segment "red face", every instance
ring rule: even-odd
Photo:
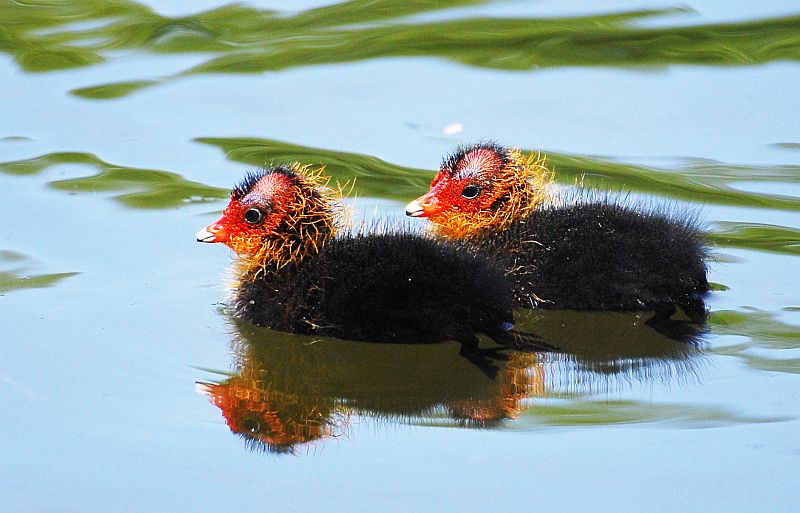
[[[258,251],[264,239],[274,233],[287,213],[287,209],[292,205],[293,195],[293,184],[289,177],[279,172],[265,175],[256,181],[243,196],[235,190],[220,219],[196,234],[199,242],[224,243],[240,255],[252,255]]]
[[[413,217],[426,217],[430,219],[439,235],[455,238],[480,238],[486,233],[504,230],[517,220],[524,218],[529,212],[548,199],[548,186],[552,179],[552,173],[546,166],[545,159],[538,154],[525,157],[517,150],[501,147],[492,143],[481,143],[458,151],[446,159],[432,183],[429,192],[407,205],[406,214]]]
[[[438,218],[454,212],[472,213],[490,210],[495,201],[506,192],[497,187],[496,179],[507,163],[507,158],[499,153],[496,148],[479,146],[469,150],[452,162],[446,162],[432,182],[429,192],[407,205],[406,214],[413,217],[427,217],[436,223]]]
[[[196,383],[196,391],[209,397],[212,403],[219,407],[231,431],[242,435],[247,439],[257,442],[259,446],[265,449],[282,451],[291,450],[293,446],[333,435],[328,415],[323,417],[324,405],[311,404],[308,408],[297,411],[296,399],[293,395],[287,404],[280,403],[281,398],[286,402],[286,394],[277,393],[269,388],[267,383],[238,377],[233,377],[221,384],[207,383]]]

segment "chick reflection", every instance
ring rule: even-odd
[[[627,387],[636,382],[701,381],[700,368],[704,360],[703,337],[707,331],[707,325],[679,318],[662,322],[658,329],[654,329],[648,312],[584,312],[570,311],[518,310],[516,318],[518,329],[534,332],[563,351],[561,358],[554,359],[546,368],[548,374],[547,391],[552,395],[555,391],[582,394],[587,394]]]
[[[498,354],[496,378],[491,379],[477,366],[460,356],[458,343],[423,345],[390,345],[303,337],[269,330],[233,320],[232,348],[235,360],[235,375],[219,383],[198,382],[197,389],[220,408],[230,430],[241,436],[251,449],[278,453],[289,452],[316,440],[347,435],[352,415],[389,422],[418,422],[445,415],[453,423],[474,427],[492,427],[514,417],[523,410],[523,399],[544,394],[544,376],[542,368],[549,354],[506,351]]]
[[[245,322],[232,321],[232,350],[235,360],[235,375],[218,383],[198,383],[196,388],[220,408],[230,430],[242,437],[251,449],[278,453],[293,452],[311,442],[348,435],[353,416],[384,422],[449,425],[483,428],[500,427],[532,406],[530,400],[549,396],[578,398],[627,386],[636,381],[646,382],[699,379],[700,345],[704,327],[690,324],[682,325],[670,337],[648,326],[648,314],[524,310],[516,312],[518,329],[537,334],[563,351],[558,353],[526,353],[507,350],[498,355],[496,378],[490,379],[479,367],[460,356],[457,343],[425,345],[393,345],[302,337],[260,328]]]
[[[322,438],[338,436],[347,429],[348,417],[335,409],[332,405],[307,403],[299,396],[270,389],[269,383],[236,375],[222,383],[197,383],[198,392],[208,395],[213,403],[220,408],[231,431],[241,436],[252,450],[264,450],[277,453],[284,452],[291,452],[295,446]]]

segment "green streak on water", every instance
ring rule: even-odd
[[[723,246],[731,246],[785,254],[800,255],[800,230],[786,227],[752,223],[717,222],[718,229],[709,234],[709,239],[716,244]]]
[[[197,138],[195,141],[217,147],[225,152],[228,159],[257,167],[261,167],[274,163],[298,162],[302,164],[325,165],[327,174],[341,183],[355,182],[355,193],[361,196],[384,198],[403,201],[412,199],[418,195],[428,186],[432,173],[425,170],[406,167],[392,164],[371,156],[301,146],[272,140],[253,138]]]
[[[89,99],[113,99],[126,96],[135,91],[155,85],[159,81],[151,80],[141,80],[139,81],[123,82],[111,84],[82,88],[71,91],[74,95]]]
[[[800,211],[800,199],[792,196],[762,194],[737,190],[733,186],[738,183],[755,182],[800,183],[800,166],[789,165],[779,166],[748,166],[730,165],[701,160],[688,160],[678,169],[661,169],[645,166],[619,163],[596,157],[576,156],[553,153],[547,155],[560,183],[578,183],[590,187],[640,192],[700,203]]]
[[[73,164],[94,165],[100,160],[95,156],[87,153],[67,152],[61,152],[57,153],[52,153],[29,159],[14,161],[0,163],[0,171],[8,174],[21,176],[37,174],[43,171],[49,167],[58,164]]]
[[[5,4],[0,11],[0,51],[10,54],[24,71],[38,72],[94,65],[110,58],[109,52],[121,50],[179,54],[198,53],[211,54],[206,61],[174,76],[196,73],[259,73],[297,67],[391,57],[436,57],[471,66],[508,70],[528,70],[557,66],[660,67],[677,64],[743,65],[800,60],[800,15],[728,23],[647,27],[635,22],[676,14],[681,9],[656,9],[562,18],[489,18],[450,13],[451,9],[490,2],[475,0],[426,1],[352,0],[288,15],[236,3],[185,17],[167,17],[129,0],[64,0]],[[77,89],[73,94],[94,99],[116,98],[161,82],[150,78]],[[443,15],[433,21],[414,21],[412,16],[438,11]]]
[[[710,314],[709,319],[715,334],[726,335],[736,335],[747,337],[748,341],[730,344],[712,349],[715,353],[736,357],[752,368],[774,372],[800,374],[800,358],[781,358],[783,350],[795,351],[800,348],[800,327],[779,321],[773,313],[755,309],[747,309],[740,311],[717,311]]]
[[[714,162],[690,160],[679,169],[665,169],[613,162],[602,158],[551,153],[546,155],[550,164],[555,169],[557,181],[563,184],[579,183],[589,187],[647,193],[701,203],[776,209],[795,211],[800,210],[800,199],[795,197],[754,193],[737,190],[731,185],[742,182],[800,183],[800,166],[733,166]],[[353,153],[330,151],[259,138],[197,138],[197,142],[215,146],[224,151],[230,160],[256,166],[277,162],[298,161],[302,163],[328,164],[328,172],[338,180],[347,180],[357,177],[358,191],[367,195],[404,201],[425,192],[433,171],[398,166],[375,158]],[[362,178],[369,181],[368,190],[362,190]],[[410,196],[404,193],[410,186],[415,187]],[[403,187],[397,190],[398,179],[403,182]]]
[[[618,424],[663,423],[676,427],[689,428],[701,428],[783,421],[789,419],[773,417],[755,417],[741,416],[723,409],[706,405],[696,406],[685,404],[673,404],[653,403],[644,401],[621,400],[617,401],[579,401],[566,404],[547,404],[533,407],[526,411],[525,420],[539,425],[580,426]],[[522,427],[528,422],[522,422]]]
[[[101,192],[118,192],[113,197],[124,205],[134,208],[151,209],[173,208],[189,203],[212,201],[228,198],[228,190],[211,187],[187,180],[175,173],[114,165],[106,162],[93,154],[73,152],[59,152],[44,155],[30,159],[10,162],[0,163],[0,172],[19,175],[29,175],[39,173],[52,166],[67,164],[83,166],[98,171],[95,175],[49,182],[49,186],[57,190],[82,193]]]
[[[748,309],[739,311],[724,310],[711,313],[708,319],[714,328],[714,332],[718,334],[740,335],[751,338],[762,347],[779,350],[800,348],[800,326],[785,323],[776,319],[773,313],[756,309]]]
[[[38,288],[44,288],[53,286],[64,279],[80,274],[76,272],[55,273],[47,274],[31,274],[30,269],[32,266],[30,259],[24,255],[16,252],[4,250],[6,251],[0,251],[0,265],[6,269],[0,270],[0,295],[15,290]]]
[[[783,143],[777,143],[772,146],[774,146],[781,149],[788,150],[800,150],[800,143],[797,143],[785,142]]]
[[[532,430],[546,426],[577,427],[648,424],[688,429],[711,428],[740,425],[780,422],[793,420],[787,417],[761,417],[738,415],[725,409],[707,405],[697,406],[686,404],[654,403],[645,401],[626,400],[606,401],[580,400],[542,400],[538,402],[535,400],[514,423],[506,426],[514,430]],[[441,416],[428,419],[421,419],[415,424],[456,427],[452,420]]]

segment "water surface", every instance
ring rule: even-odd
[[[495,511],[528,508],[586,512],[606,503],[621,511],[792,511],[798,503],[800,354],[800,217],[800,95],[800,12],[794,2],[595,2],[301,2],[288,9],[279,2],[78,1],[0,4],[0,69],[7,101],[0,102],[0,181],[3,227],[0,237],[0,309],[4,330],[0,352],[2,502],[9,511],[217,511],[258,506],[281,511]],[[230,319],[225,310],[227,250],[195,243],[194,233],[220,214],[231,186],[248,170],[278,161],[324,164],[336,181],[355,181],[353,207],[360,218],[402,216],[402,205],[425,190],[443,155],[463,143],[487,138],[548,155],[563,187],[581,184],[699,216],[713,244],[709,324],[674,340],[649,328],[646,314],[517,311],[518,325],[566,349],[564,354],[518,354],[500,363],[495,381],[458,356],[458,345],[388,346],[277,334]]]

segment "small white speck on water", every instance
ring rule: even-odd
[[[462,123],[454,123],[445,126],[442,131],[444,135],[454,135],[463,132],[464,126]]]

